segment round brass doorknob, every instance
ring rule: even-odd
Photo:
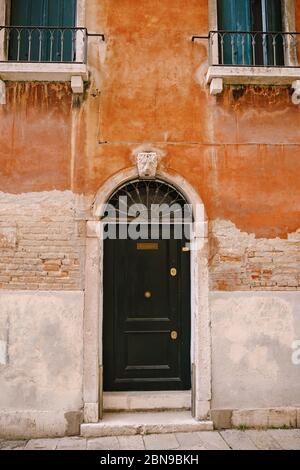
[[[172,277],[176,277],[177,275],[177,269],[173,267],[173,268],[170,269],[170,273]]]
[[[177,339],[178,335],[177,331],[173,330],[170,335],[172,340],[176,341],[175,340]]]
[[[152,295],[151,292],[147,291],[146,291],[144,295],[146,299],[150,299]]]

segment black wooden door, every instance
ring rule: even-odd
[[[160,237],[156,240],[106,240],[104,246],[104,391],[156,390],[187,390],[191,388],[190,369],[190,253],[183,249],[185,240],[164,240]]]

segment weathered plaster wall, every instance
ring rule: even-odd
[[[254,233],[259,237],[285,237],[299,228],[299,176],[300,172],[299,137],[300,111],[291,102],[288,88],[247,88],[238,91],[229,89],[219,98],[210,96],[204,79],[207,68],[207,41],[191,42],[192,34],[206,34],[208,29],[208,2],[204,0],[174,0],[170,2],[142,0],[137,3],[130,0],[98,1],[87,1],[87,26],[90,31],[105,31],[107,39],[106,44],[91,38],[89,52],[90,86],[80,107],[73,106],[69,87],[62,84],[8,84],[8,104],[0,109],[0,118],[3,128],[0,138],[0,188],[7,192],[36,191],[54,189],[75,189],[77,193],[94,194],[111,175],[134,164],[132,152],[144,142],[151,143],[161,150],[164,156],[160,163],[162,169],[183,175],[199,192],[205,204],[209,219],[231,220],[242,232]]]
[[[133,164],[132,151],[142,142],[152,142],[165,155],[160,164],[164,170],[181,174],[198,190],[205,204],[209,219],[229,219],[241,230],[263,237],[286,237],[288,232],[297,230],[299,226],[299,190],[297,180],[299,173],[299,108],[292,105],[287,88],[247,88],[238,91],[228,90],[219,98],[211,97],[205,84],[205,75],[207,68],[207,44],[205,40],[193,44],[190,39],[193,33],[205,34],[208,29],[207,1],[190,1],[187,9],[185,2],[177,0],[173,2],[143,1],[133,7],[131,1],[90,2],[88,9],[91,30],[97,26],[107,31],[108,42],[105,53],[98,55],[98,65],[104,78],[99,96],[92,80],[91,87],[94,93],[92,101],[86,103],[87,116],[86,125],[90,126],[90,114],[97,106],[101,111],[98,117],[92,121],[99,131],[92,137],[100,143],[96,146],[89,139],[89,153],[81,167],[85,169],[85,191],[96,190],[99,180],[106,179],[114,172]],[[92,64],[96,63],[97,55],[92,54]],[[93,178],[88,177],[93,167]],[[289,190],[294,194],[291,200]],[[78,161],[85,157],[81,154]]]
[[[34,191],[40,191],[56,189],[61,190],[70,188],[71,142],[71,91],[68,84],[43,84],[36,83],[7,83],[7,104],[0,107],[0,121],[1,125],[0,142],[0,190],[9,193],[18,193]]]
[[[1,292],[0,299],[0,344],[2,345],[0,357],[0,436],[9,437],[43,435],[57,435],[66,433],[73,413],[77,413],[79,419],[82,405],[83,317],[83,294],[79,292],[60,293],[56,292]]]
[[[296,406],[300,406],[300,365],[293,364],[292,357],[294,351],[293,342],[300,339],[300,298],[299,293],[286,293],[280,292],[268,293],[264,292],[247,293],[243,292],[227,293],[210,293],[210,303],[212,326],[212,387],[213,393],[212,408],[249,409]]]

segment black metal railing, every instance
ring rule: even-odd
[[[55,27],[50,27],[34,26],[30,27],[26,26],[0,26],[0,43],[2,46],[0,58],[0,62],[16,62],[63,63],[85,63],[87,56],[87,32],[86,28]]]
[[[259,67],[259,66],[278,67],[298,66],[298,49],[300,38],[300,33],[288,32],[261,32],[211,31],[209,35],[210,65],[250,66]]]

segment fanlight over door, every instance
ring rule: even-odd
[[[175,187],[162,181],[156,180],[136,180],[125,184],[118,189],[110,198],[103,214],[103,217],[114,218],[119,221],[125,220],[130,221],[138,218],[145,221],[150,222],[150,220],[158,222],[171,221],[188,222],[192,222],[192,209],[183,196]]]

